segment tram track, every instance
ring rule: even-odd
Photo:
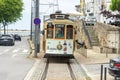
[[[42,76],[40,80],[52,80],[52,79],[56,80],[54,79],[61,80],[62,77],[62,80],[64,80],[65,77],[65,80],[67,79],[68,80],[80,80],[82,79],[78,78],[78,74],[79,75],[81,74],[76,73],[76,70],[73,70],[76,68],[72,66],[75,64],[76,65],[75,61],[76,63],[76,60],[71,60],[73,61],[69,60],[65,60],[67,61],[62,60],[56,61],[56,59],[53,61],[49,59],[46,60],[46,65],[43,67],[45,67],[43,71]],[[59,78],[61,79],[57,79],[57,77]],[[77,64],[78,66],[78,63]]]
[[[76,80],[76,78],[72,68],[70,64],[70,62],[68,62],[67,65],[68,65],[68,69],[69,69],[72,80]]]
[[[46,64],[45,69],[42,75],[41,80],[45,80],[46,78],[47,73],[49,65],[49,60],[48,58]]]

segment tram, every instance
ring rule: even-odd
[[[75,43],[75,39],[74,32],[75,24],[74,20],[70,19],[69,18],[69,14],[62,14],[61,11],[59,11],[53,14],[50,14],[50,18],[44,21],[44,28],[43,43],[43,49],[45,52],[44,58],[55,58],[59,57],[68,58],[74,58]]]

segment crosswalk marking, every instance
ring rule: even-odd
[[[6,49],[1,51],[0,54],[1,55],[7,54],[5,55],[9,54],[12,54],[12,58],[13,58],[20,54],[29,54],[28,51],[29,53],[29,49],[18,48],[16,49],[11,49],[13,50],[9,49]],[[13,55],[13,53],[14,53],[14,54]]]
[[[13,54],[12,57],[13,58],[19,54]]]
[[[18,52],[20,49],[16,49],[11,52],[15,53]]]
[[[0,51],[3,53],[0,53],[0,55],[1,55],[9,51],[11,49],[7,49],[3,51]]]
[[[24,52],[25,53],[29,51],[25,49],[21,52]]]
[[[4,52],[6,52],[10,50],[11,49],[8,49],[4,50]]]
[[[1,56],[3,53],[0,53]]]

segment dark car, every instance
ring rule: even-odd
[[[115,26],[119,26],[120,28],[120,20],[116,20],[114,24]]]
[[[7,34],[5,35],[1,35],[0,38],[0,45],[8,45],[13,46],[15,43],[14,39],[12,35]]]
[[[120,78],[120,57],[118,58],[110,59],[109,68],[108,67],[109,73],[109,74],[115,77],[116,77]]]
[[[15,40],[17,40],[21,41],[21,36],[17,34],[15,34],[14,37]]]

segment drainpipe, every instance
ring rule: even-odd
[[[120,58],[120,28],[118,33],[119,37],[118,46],[118,54]]]

